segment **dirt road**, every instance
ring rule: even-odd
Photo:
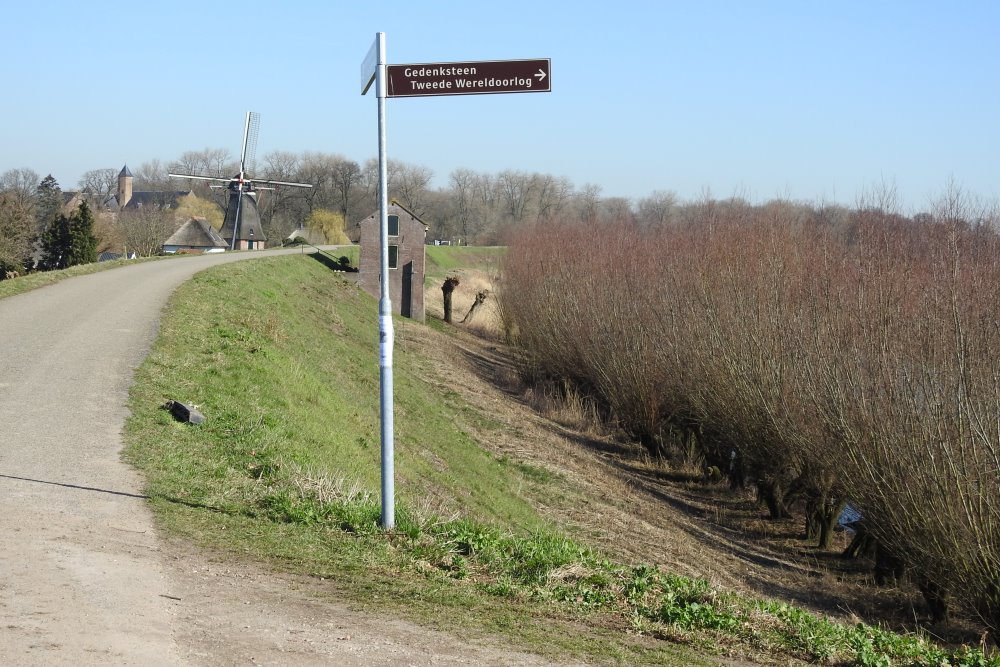
[[[0,301],[0,665],[373,665],[544,664],[540,659],[467,642],[396,620],[377,618],[311,598],[297,579],[220,562],[164,538],[155,531],[139,475],[120,460],[128,386],[156,334],[159,313],[173,289],[196,272],[219,264],[273,253],[198,256],[141,264],[88,275]]]

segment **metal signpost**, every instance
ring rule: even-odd
[[[380,220],[380,277],[379,330],[381,451],[381,492],[382,496],[381,525],[386,530],[394,528],[394,456],[393,433],[393,333],[392,313],[389,289],[388,256],[388,220],[386,127],[385,118],[385,34],[380,32],[362,64],[361,79],[362,96],[375,81],[378,110],[379,214]]]
[[[361,65],[361,94],[365,95],[375,83],[378,108],[378,135],[380,244],[380,292],[379,309],[381,448],[381,491],[382,495],[381,526],[388,530],[394,528],[394,456],[393,433],[393,336],[392,312],[389,289],[388,250],[388,165],[386,142],[385,98],[448,95],[551,92],[551,61],[546,59],[391,65],[386,64],[385,34],[380,31]]]

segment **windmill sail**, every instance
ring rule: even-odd
[[[257,141],[259,130],[260,114],[256,112],[247,112],[246,124],[244,140],[244,145],[241,157],[241,168],[244,174],[249,174],[254,172],[256,167],[256,155]]]
[[[227,183],[229,194],[224,222],[220,234],[230,245],[230,249],[263,247],[267,239],[262,227],[260,213],[257,205],[255,183],[270,185],[312,188],[311,184],[283,181],[265,180],[255,181],[248,176],[254,167],[257,139],[259,129],[260,115],[255,112],[247,112],[241,149],[239,173],[230,179],[218,178],[198,175],[169,173],[170,177],[198,179]]]

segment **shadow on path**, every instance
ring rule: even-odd
[[[128,497],[140,499],[149,499],[149,496],[145,495],[86,486],[60,482],[49,481],[3,474],[0,474],[0,478],[57,486],[75,489]]]

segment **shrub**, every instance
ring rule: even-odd
[[[826,547],[845,498],[860,508],[878,542],[908,565],[937,618],[944,617],[948,592],[971,602],[991,628],[1000,629],[1000,422],[1000,316],[992,297],[1000,280],[1000,240],[989,223],[998,216],[951,192],[934,213],[912,220],[879,206],[833,211],[776,202],[754,207],[741,202],[706,202],[679,215],[676,223],[642,231],[627,222],[596,227],[570,224],[523,227],[514,236],[502,267],[501,309],[511,340],[523,351],[522,375],[528,383],[569,384],[601,406],[599,412],[659,457],[680,456],[678,443],[696,443],[706,463],[729,471],[734,482],[753,481],[774,517],[786,516],[797,499],[805,500],[811,533]],[[595,238],[601,243],[600,262],[595,261]]]

